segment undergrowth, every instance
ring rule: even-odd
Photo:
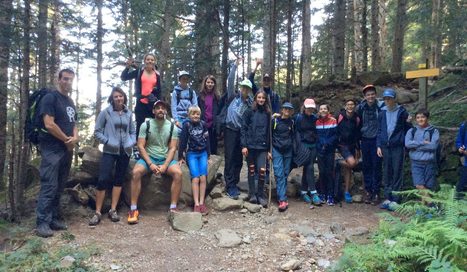
[[[454,200],[454,191],[451,186],[442,185],[439,192],[424,192],[423,196],[419,190],[412,190],[401,192],[404,197],[409,200],[400,206],[396,212],[400,217],[385,213],[381,214],[380,226],[372,238],[372,243],[364,245],[350,243],[346,244],[343,255],[330,270],[335,271],[411,271],[448,272],[467,271],[467,200]],[[422,203],[421,199],[431,204],[427,206]]]

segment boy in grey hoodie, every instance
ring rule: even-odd
[[[433,189],[436,181],[435,177],[436,171],[436,152],[439,141],[439,131],[428,123],[429,115],[430,115],[428,111],[423,109],[417,111],[415,116],[417,125],[408,131],[405,137],[405,147],[409,150],[409,154],[411,162],[411,169],[414,186],[418,189]]]

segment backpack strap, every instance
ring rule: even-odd
[[[181,91],[183,90],[176,89],[176,94],[177,102],[177,106],[180,102],[181,98]],[[190,87],[189,89],[189,97],[190,103],[192,102],[194,94],[193,95],[193,91]]]
[[[169,136],[167,145],[168,145],[169,147],[172,136],[174,128],[174,122],[173,122],[170,120],[169,120],[171,124]]]
[[[411,128],[411,131],[412,139],[413,141],[417,128],[417,127],[415,126]],[[431,137],[430,135],[430,139],[431,141]]]
[[[147,120],[145,121],[146,125],[146,137],[145,135],[146,145],[149,137],[150,131],[150,120]]]
[[[344,118],[344,117],[340,112],[338,116],[337,124],[340,124]]]

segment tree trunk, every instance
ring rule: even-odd
[[[395,73],[396,72],[402,72],[402,65],[404,41],[404,36],[406,28],[406,20],[407,4],[407,0],[397,0],[397,7],[396,18],[394,28],[394,39],[392,49],[393,50],[392,55],[392,66],[391,71]]]
[[[362,5],[361,26],[361,31],[362,37],[361,41],[362,49],[362,63],[361,68],[362,66],[362,71],[364,72],[368,71],[368,39],[367,18],[367,5],[368,7],[367,1],[369,0],[362,0]]]
[[[292,86],[292,79],[293,59],[293,50],[292,29],[292,15],[294,7],[293,2],[292,0],[288,0],[287,19],[287,64],[286,85],[286,99],[290,101]]]
[[[221,83],[220,85],[223,91],[227,89],[228,64],[229,42],[229,31],[230,9],[230,0],[224,0],[223,3],[223,19],[222,30],[223,28],[222,35],[222,57],[221,68],[222,74]],[[220,16],[218,15],[219,20],[220,20]]]
[[[37,32],[38,60],[38,75],[39,83],[38,81],[39,88],[46,87],[47,85],[47,45],[48,41],[47,36],[47,30],[48,8],[49,0],[39,0],[39,12]]]
[[[4,174],[6,154],[6,140],[7,132],[6,128],[7,124],[7,108],[8,86],[8,74],[10,51],[12,32],[11,20],[12,16],[12,1],[2,0],[0,2],[0,186],[4,185]]]
[[[276,43],[276,19],[277,15],[276,4],[276,0],[266,0],[266,11],[265,22],[263,30],[264,31],[263,48],[263,74],[268,73],[272,79],[274,79],[275,69],[274,70],[275,64],[275,55],[277,46]]]
[[[61,13],[60,8],[60,0],[54,0],[53,2],[52,13],[53,11],[52,17],[51,30],[50,28],[51,36],[50,54],[49,67],[49,81],[48,86],[55,86],[56,81],[60,64],[60,45],[61,41],[60,36],[60,17]]]
[[[379,38],[380,42],[380,47],[379,45],[380,51],[380,58],[382,67],[381,67],[383,71],[389,67],[383,67],[384,64],[388,54],[390,48],[388,45],[387,39],[388,35],[387,23],[386,19],[388,15],[387,8],[388,3],[387,0],[379,0],[379,18],[380,34]]]
[[[353,66],[355,66],[357,72],[363,71],[363,50],[362,31],[362,27],[361,23],[362,23],[363,0],[353,0],[353,19],[348,21],[353,22],[354,38],[354,50],[355,61]]]
[[[303,0],[303,6],[302,37],[302,42],[300,68],[300,89],[303,90],[305,86],[309,85],[311,81],[311,44],[310,21],[311,15],[310,4],[310,0]]]
[[[16,146],[14,143],[16,142],[15,135],[17,133],[11,133],[11,140],[12,144],[9,150],[8,177],[8,191],[9,201],[11,213],[11,217],[12,221],[17,220],[18,216],[18,212],[16,200],[16,188],[14,171],[15,165],[14,163],[16,159],[15,157],[16,153]],[[8,131],[14,131],[15,129],[13,119],[8,124]]]
[[[371,5],[371,65],[372,71],[379,71],[381,68],[380,45],[379,40],[380,42],[379,35],[379,1],[377,0],[372,0]]]
[[[163,82],[166,77],[168,73],[168,68],[169,60],[171,56],[170,37],[172,29],[174,22],[173,10],[174,4],[174,0],[167,0],[165,3],[163,25],[163,31],[159,48],[160,48],[160,54],[159,58],[161,78]]]
[[[346,22],[345,17],[346,4],[345,0],[335,0],[334,20],[333,39],[334,43],[333,52],[334,57],[333,58],[334,63],[333,64],[333,74],[339,78],[344,78],[344,59],[345,47],[344,49],[345,41],[345,36]]]
[[[101,111],[102,97],[102,89],[101,91],[102,83],[102,73],[103,53],[102,48],[104,32],[103,25],[102,11],[103,5],[103,0],[97,0],[96,3],[98,12],[97,19],[97,42],[96,46],[97,52],[97,82],[96,99],[96,103],[95,120],[98,116]]]
[[[441,51],[442,41],[441,33],[440,14],[441,10],[442,0],[432,0],[432,10],[431,25],[433,32],[432,31],[431,42],[430,67],[440,67],[441,63],[440,59],[441,55]]]

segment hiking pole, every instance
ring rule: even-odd
[[[271,206],[272,194],[272,184],[271,173],[273,169],[272,164],[272,128],[271,123],[272,119],[270,117],[269,126],[269,145],[271,156],[271,158],[270,159],[268,155],[267,161],[269,160],[269,165],[270,167],[268,176],[269,180],[268,199],[268,210]],[[267,169],[267,163],[266,164],[266,171]]]

